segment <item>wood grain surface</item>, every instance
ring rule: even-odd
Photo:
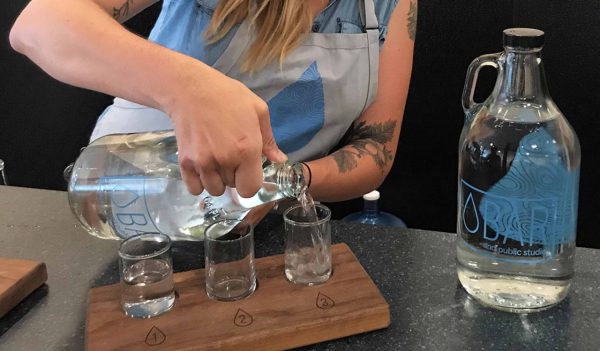
[[[20,259],[0,258],[0,318],[8,312],[31,293],[43,284],[47,279],[46,265],[42,262]]]
[[[221,302],[212,300],[207,297],[204,286],[204,270],[196,270],[174,274],[178,297],[172,310],[160,316],[150,319],[135,319],[124,316],[119,303],[120,289],[119,284],[95,288],[90,291],[86,330],[86,350],[279,350],[302,346],[387,327],[390,322],[389,307],[379,291],[347,245],[338,244],[333,246],[333,275],[326,283],[310,287],[295,285],[285,280],[283,255],[261,258],[256,261],[258,288],[250,297],[237,302]]]

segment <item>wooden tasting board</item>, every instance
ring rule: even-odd
[[[388,327],[390,320],[389,306],[369,276],[346,244],[337,244],[332,247],[333,261],[333,275],[326,283],[310,287],[295,285],[285,280],[283,255],[279,255],[256,259],[258,289],[248,298],[233,302],[221,302],[209,299],[205,292],[204,270],[196,270],[174,274],[174,281],[178,297],[172,310],[160,316],[149,319],[135,319],[124,316],[119,303],[120,289],[118,284],[90,289],[86,331],[86,350],[277,350],[293,348]]]
[[[35,261],[19,259],[0,258],[0,318],[8,312],[32,292],[43,284],[47,279],[47,272],[45,263]]]

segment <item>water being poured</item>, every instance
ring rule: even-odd
[[[302,213],[306,219],[306,222],[313,223],[317,222],[319,218],[317,214],[315,205],[312,197],[306,190],[298,196],[298,200],[301,206]],[[310,226],[311,231],[310,236],[314,248],[319,251],[323,251],[325,249],[325,245],[322,233],[318,226]],[[317,265],[322,265],[323,257],[327,256],[320,252],[315,255]]]
[[[317,215],[315,206],[314,201],[311,195],[306,191],[304,191],[299,195],[297,199],[301,206],[302,214],[306,219],[307,222],[316,222],[318,218]]]
[[[323,206],[316,206],[310,194],[303,192],[298,198],[300,205],[289,210],[286,214],[286,231],[287,235],[285,255],[285,273],[288,280],[295,283],[311,285],[328,281],[332,271],[331,256],[331,242],[329,221],[329,210]]]

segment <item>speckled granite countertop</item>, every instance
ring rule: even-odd
[[[597,350],[600,343],[600,250],[577,248],[576,278],[568,298],[559,305],[547,311],[528,315],[511,314],[483,308],[470,298],[459,285],[455,274],[454,245],[455,236],[447,233],[377,227],[333,222],[333,241],[347,242],[390,304],[392,323],[387,329],[311,346],[306,350],[582,350]],[[68,207],[65,193],[21,188],[0,187],[0,256],[31,259],[46,262],[49,275],[48,284],[36,291],[0,321],[0,350],[82,350],[83,345],[87,291],[90,287],[118,282],[116,242],[100,240],[87,235],[77,224]],[[269,216],[256,229],[256,256],[261,257],[283,252],[282,222],[278,216]],[[202,243],[175,243],[173,253],[175,270],[180,271],[202,267]]]

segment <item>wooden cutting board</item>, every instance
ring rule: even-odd
[[[18,259],[0,258],[0,317],[3,316],[37,288],[41,286],[47,279],[46,265],[44,263],[28,260]]]
[[[173,309],[165,314],[151,319],[135,319],[124,316],[119,303],[120,289],[119,284],[95,288],[90,291],[86,330],[86,350],[279,350],[302,346],[383,328],[389,326],[390,320],[389,306],[375,285],[346,244],[333,245],[333,275],[326,283],[311,287],[300,286],[289,283],[285,278],[283,255],[261,258],[256,260],[258,288],[250,297],[237,302],[220,302],[209,299],[206,295],[204,285],[204,270],[196,270],[174,274],[178,296]]]

